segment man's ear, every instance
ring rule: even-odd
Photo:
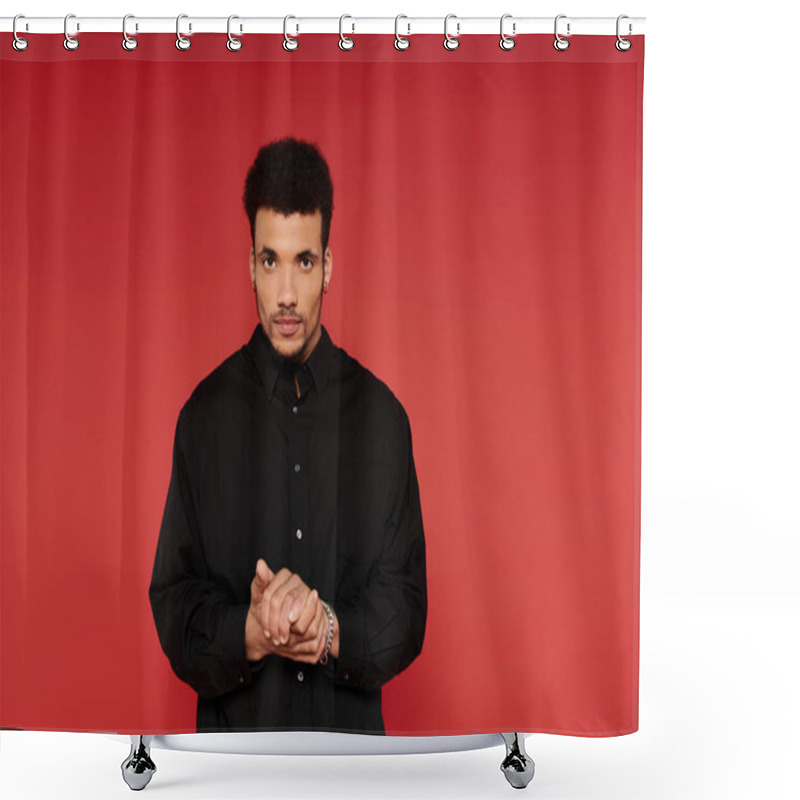
[[[331,278],[333,265],[333,261],[331,249],[327,248],[324,255],[323,278],[323,286],[327,292]]]
[[[255,256],[254,247],[251,247],[249,257],[249,268],[251,280],[252,284],[255,285]]]

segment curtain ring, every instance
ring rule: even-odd
[[[137,39],[128,35],[126,28],[128,19],[135,18],[133,14],[127,14],[123,17],[122,28],[123,37],[122,42],[122,47],[127,51],[131,51],[136,49],[138,45]],[[138,24],[136,24],[134,29],[138,30]]]
[[[499,46],[506,51],[513,49],[516,43],[514,39],[504,34],[504,22],[506,18],[512,18],[513,14],[504,14],[500,20],[500,39]],[[512,37],[516,32],[516,26],[515,22],[512,22]]]
[[[283,48],[288,51],[293,51],[297,49],[299,45],[299,43],[297,39],[290,36],[287,31],[287,23],[289,19],[296,19],[296,17],[292,15],[287,15],[284,19],[283,31],[284,35]]]
[[[76,14],[66,14],[64,22],[64,48],[73,52],[79,45],[78,39],[68,34],[68,22],[70,18],[75,18]],[[76,26],[76,32],[79,31],[79,23]]]
[[[457,37],[458,37],[460,30],[460,22],[457,22],[456,31],[456,36],[454,37],[448,33],[448,22],[450,18],[457,18],[457,14],[449,14],[445,17],[444,24],[444,28],[445,38],[443,43],[445,48],[451,51],[455,50],[459,47],[460,43]]]
[[[399,33],[399,19],[407,19],[407,15],[401,14],[396,16],[395,21],[395,40],[394,45],[396,49],[401,51],[406,50],[410,47],[410,39],[402,36]],[[410,23],[407,23],[409,31],[408,31],[410,35]]]
[[[236,15],[232,15],[228,17],[227,26],[227,35],[228,39],[226,46],[229,51],[234,52],[241,50],[243,43],[241,39],[236,37],[231,34],[231,20],[240,18]]]
[[[340,17],[339,24],[339,35],[340,33],[339,47],[344,51],[348,51],[354,48],[354,39],[344,36],[343,31],[343,23],[344,19],[352,19],[351,15],[345,14]],[[355,30],[355,25],[353,22],[353,33]]]
[[[17,34],[17,20],[26,17],[21,14],[14,15],[12,26],[13,39],[12,44],[13,48],[18,51],[24,51],[28,46],[28,41]]]
[[[617,40],[615,45],[618,50],[622,52],[628,51],[632,46],[631,40],[620,36],[620,20],[630,18],[626,15],[621,15],[617,18],[616,25],[616,30]],[[629,34],[631,30],[631,27],[629,23]]]
[[[569,40],[559,35],[558,28],[558,23],[560,19],[568,17],[564,14],[560,14],[555,17],[554,30],[555,36],[554,47],[559,51],[563,51],[567,49],[570,44]],[[567,31],[566,35],[570,36],[570,23],[567,21]]]
[[[178,14],[176,21],[176,33],[177,37],[176,42],[176,47],[182,51],[188,50],[191,45],[191,40],[183,35],[180,30],[180,21],[184,18],[188,18],[188,14]],[[191,32],[191,22],[189,25],[189,32]]]

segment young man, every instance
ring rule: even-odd
[[[323,298],[330,288],[333,260],[328,244],[334,196],[328,166],[314,145],[289,138],[262,147],[248,173],[243,197],[252,237],[249,268],[259,321],[249,341],[201,382],[181,410],[176,427],[171,477],[149,592],[159,640],[176,674],[198,692],[197,731],[303,729],[385,733],[381,709],[381,685],[407,667],[422,650],[427,612],[425,542],[409,422],[404,409],[388,387],[333,342],[321,322]]]

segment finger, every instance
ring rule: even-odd
[[[294,591],[298,588],[301,583],[299,576],[293,574],[290,579],[281,585],[273,594],[269,602],[268,623],[269,629],[278,642],[282,644],[288,639],[288,635],[284,637],[281,626],[281,617],[288,614],[288,610],[287,603],[291,603]]]
[[[266,562],[262,559],[258,559],[255,574],[251,584],[251,604],[255,605],[259,602],[264,590],[273,576]]]
[[[297,622],[310,600],[313,603],[314,598],[318,597],[318,592],[315,590],[311,590],[303,596],[296,598],[289,615],[289,621],[293,624]]]
[[[304,605],[297,621],[292,624],[292,629],[301,634],[305,634],[317,611],[317,606],[319,602],[319,596],[317,590],[313,589],[306,597]]]
[[[315,661],[318,661],[324,651],[327,638],[327,627],[324,628],[320,626],[319,632],[313,643],[313,649],[312,654]]]
[[[259,582],[258,576],[257,575],[252,578],[250,592],[251,596],[250,601],[251,606],[257,606],[260,601],[263,590]]]
[[[311,627],[315,629],[316,635],[314,638],[314,653],[317,660],[321,656],[327,641],[327,637],[329,625],[327,614],[320,604],[320,611],[315,618]]]
[[[269,620],[269,612],[271,599],[275,592],[285,583],[290,579],[293,573],[286,568],[282,568],[272,579],[262,594],[261,601],[260,617],[262,626],[265,630],[266,635],[271,639],[270,631],[274,630],[270,627]]]
[[[291,617],[297,607],[302,606],[305,599],[310,593],[305,585],[301,582],[300,586],[292,590],[287,592],[284,598],[279,617],[279,635],[282,642],[288,642],[291,625]]]
[[[281,647],[281,652],[286,655],[293,658],[305,657],[308,662],[312,663],[318,659],[317,652],[321,650],[318,639],[302,639],[293,634],[291,635],[289,643]]]
[[[263,558],[258,558],[256,569],[256,574],[263,585],[265,587],[274,576],[267,563]]]
[[[262,602],[266,605],[270,602],[271,598],[278,589],[291,578],[293,574],[291,571],[284,567],[275,574],[269,582],[262,594]]]
[[[299,663],[311,664],[315,663],[314,656],[294,650],[285,652],[281,651],[283,656]]]
[[[290,628],[289,638],[285,647],[291,648],[296,652],[304,651],[310,653],[315,652],[318,648],[318,643],[322,640],[323,646],[327,638],[329,623],[328,616],[317,596],[316,603],[308,602],[306,609],[311,609],[313,616],[305,631],[301,633],[294,627]]]
[[[284,643],[280,630],[280,618],[285,599],[288,594],[297,589],[302,585],[302,581],[298,575],[292,573],[289,578],[281,583],[272,594],[268,603],[268,622],[267,627],[278,642]],[[286,637],[288,640],[288,627]]]
[[[297,652],[314,652],[319,635],[318,626],[312,623],[309,627],[305,634],[299,634],[294,629],[290,629],[289,641],[283,646]]]
[[[327,637],[327,634],[329,626],[329,619],[327,613],[320,602],[317,613],[313,620],[312,625],[314,632],[317,636]]]
[[[297,661],[313,664],[319,660],[319,655],[324,647],[324,641],[322,648],[316,640],[305,640],[297,638],[292,634],[288,643],[284,645],[274,645],[273,652],[277,655]]]

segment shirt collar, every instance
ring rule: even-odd
[[[247,345],[255,363],[256,367],[269,399],[271,402],[277,380],[282,370],[295,368],[300,366],[286,360],[275,351],[259,322],[256,326]],[[305,364],[308,368],[318,392],[323,390],[330,375],[336,349],[324,325],[322,325],[320,338]]]

